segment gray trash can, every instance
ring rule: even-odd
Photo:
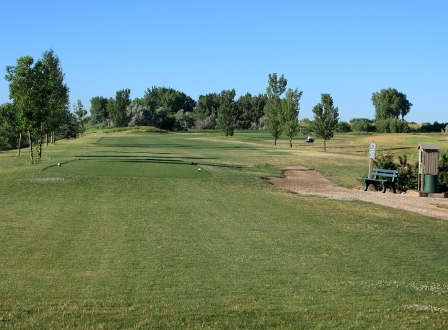
[[[425,174],[424,181],[424,192],[427,193],[437,193],[438,191],[438,175],[436,174]]]

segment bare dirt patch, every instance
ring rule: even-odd
[[[385,206],[401,209],[441,219],[448,220],[448,198],[437,198],[419,197],[406,194],[394,194],[388,190],[385,194],[378,191],[364,191],[358,187],[355,189],[348,189],[335,186],[323,175],[317,172],[301,167],[290,167],[280,167],[285,177],[283,178],[268,178],[268,182],[274,185],[291,191],[301,195],[313,195],[342,200],[359,200],[373,203]]]

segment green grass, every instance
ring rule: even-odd
[[[336,181],[345,180],[368,164],[363,156],[338,150],[330,144],[329,152],[324,153],[315,146],[299,146],[290,150],[285,139],[276,147],[270,145],[267,135],[244,133],[240,142],[237,131],[235,138],[226,138],[218,134],[193,133],[171,134],[143,133],[89,134],[81,139],[62,141],[45,149],[46,162],[31,166],[26,164],[26,155],[17,158],[12,151],[0,154],[0,195],[2,202],[0,227],[0,329],[81,329],[92,328],[121,329],[147,328],[212,329],[286,329],[447,328],[448,262],[448,222],[361,202],[338,201],[292,194],[270,185],[260,178],[270,175],[281,175],[272,165],[306,165],[323,172]]]

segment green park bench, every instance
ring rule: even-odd
[[[384,169],[374,168],[372,172],[372,178],[362,178],[365,182],[365,186],[364,191],[368,191],[367,190],[370,184],[374,184],[375,190],[378,190],[378,183],[382,183],[382,193],[384,193],[389,186],[393,191],[393,193],[396,193],[395,184],[395,180],[398,175],[399,170],[388,170]]]

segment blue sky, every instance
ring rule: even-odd
[[[51,0],[0,0],[0,64],[4,77],[6,65],[15,65],[18,58],[27,55],[39,59],[43,52],[52,48],[60,59],[70,91],[71,105],[80,99],[86,109],[90,108],[90,99],[95,96],[114,97],[117,90],[131,88],[131,98],[142,97],[146,89],[155,86],[166,86],[182,91],[197,101],[199,95],[235,88],[238,97],[247,93],[256,94],[265,92],[269,73],[284,74],[288,81],[288,87],[302,90],[299,119],[313,118],[311,110],[320,100],[321,93],[330,93],[339,111],[341,120],[348,121],[353,118],[374,118],[374,110],[370,100],[372,93],[382,89],[392,87],[405,94],[413,105],[405,120],[418,122],[448,122],[448,106],[445,100],[448,93],[448,1],[386,0],[367,1],[361,0],[283,0],[272,1],[264,0],[162,0],[101,0]],[[9,102],[8,82],[0,79],[0,103]]]

